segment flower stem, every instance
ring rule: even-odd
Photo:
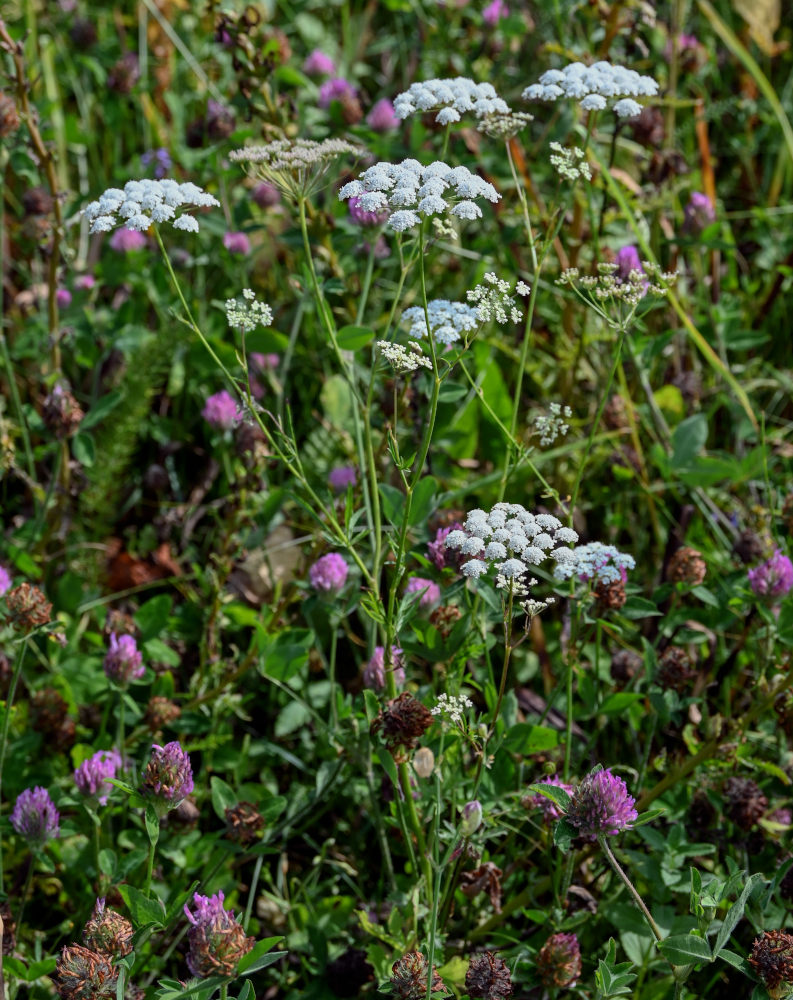
[[[248,925],[252,911],[253,903],[263,863],[263,855],[259,854],[256,861],[249,891],[242,925],[244,930],[247,932]]]
[[[641,911],[657,941],[662,941],[662,934],[645,903],[620,865],[611,850],[603,834],[598,834],[597,841],[612,868],[628,890],[634,901]]]
[[[19,654],[16,661],[4,713],[2,737],[0,744],[0,809],[2,801],[2,785],[4,765],[7,747],[11,714],[15,695],[25,654],[27,649],[28,636],[23,639]],[[2,837],[0,838],[0,894],[3,891]]]
[[[17,932],[18,934],[22,926],[23,917],[26,904],[32,881],[35,865],[35,856],[31,856],[21,898],[19,913],[17,919]]]

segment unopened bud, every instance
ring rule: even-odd
[[[472,800],[463,807],[460,828],[460,833],[465,837],[469,837],[480,827],[482,820],[483,812],[481,804],[478,800]]]

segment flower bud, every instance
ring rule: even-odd
[[[465,837],[469,837],[478,829],[482,822],[483,814],[481,803],[477,800],[472,800],[465,804],[462,810],[460,828],[461,835]]]

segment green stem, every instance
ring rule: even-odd
[[[606,405],[620,360],[623,344],[628,330],[624,325],[620,327],[619,337],[614,358],[605,387],[600,400],[596,415],[592,424],[585,449],[578,467],[569,505],[569,519],[571,526],[577,501],[578,494],[594,437],[600,424],[601,418]]]
[[[153,870],[154,859],[157,841],[150,838],[149,849],[147,860],[146,876],[144,886],[144,894],[148,897],[150,892]]]
[[[247,932],[248,925],[252,911],[253,903],[263,863],[263,856],[261,853],[257,858],[246,904],[245,912],[243,920],[243,929]]]
[[[645,903],[620,865],[611,850],[603,834],[598,834],[597,840],[611,867],[626,887],[629,893],[644,916],[657,941],[662,941],[662,934]]]
[[[30,860],[21,898],[19,913],[17,919],[17,934],[21,930],[24,912],[28,896],[32,882],[35,864],[35,855],[33,855]]]
[[[25,636],[15,665],[4,713],[2,740],[0,744],[0,811],[2,802],[2,786],[4,770],[4,765],[7,748],[11,714],[16,691],[29,638]],[[0,836],[0,894],[4,891],[2,840]]]

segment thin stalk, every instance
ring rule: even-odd
[[[226,983],[221,984],[220,1000],[227,1000],[228,996],[228,984]]]
[[[247,933],[248,924],[251,916],[254,899],[263,863],[263,856],[261,853],[257,858],[255,865],[250,887],[243,920],[243,928]]]
[[[24,912],[33,877],[35,865],[35,854],[30,860],[21,898],[19,913],[17,919],[17,933],[21,929]]]
[[[331,645],[329,660],[330,697],[331,707],[331,728],[334,735],[338,726],[338,714],[336,694],[336,660],[338,635],[336,623],[332,624]]]
[[[426,995],[426,1000],[431,1000],[435,949],[437,930],[438,913],[441,893],[442,871],[442,866],[439,866],[433,888],[429,935],[428,956],[428,973]],[[436,768],[436,848],[437,846],[437,830],[440,822],[441,802],[441,787],[440,774]]]
[[[0,744],[0,811],[2,807],[2,785],[5,759],[7,748],[11,714],[15,695],[29,638],[25,636],[16,662],[6,703],[3,723],[2,740]],[[2,838],[0,838],[0,894],[4,891],[2,853]]]
[[[662,941],[662,934],[645,903],[620,865],[611,850],[603,834],[598,834],[597,840],[609,863],[614,871],[626,887],[634,901],[644,916],[657,941]]]
[[[153,870],[153,866],[157,840],[150,839],[146,873],[144,888],[144,894],[148,897],[150,892]]]
[[[577,499],[592,444],[603,414],[620,360],[623,344],[628,330],[624,325],[620,328],[619,337],[614,358],[587,441],[585,449],[578,466],[576,477],[570,499],[569,514],[569,519],[571,526],[576,506]]]

